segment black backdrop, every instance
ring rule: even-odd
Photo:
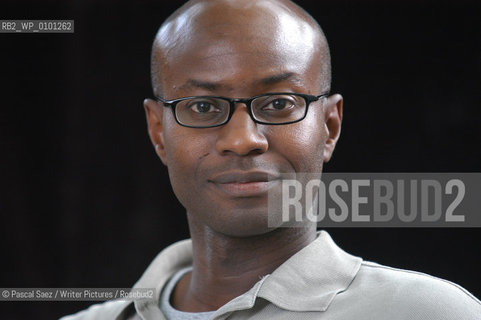
[[[170,189],[166,171],[157,158],[148,140],[142,106],[142,99],[151,95],[149,72],[150,45],[157,28],[166,16],[183,2],[177,1],[104,1],[53,1],[3,1],[0,5],[0,19],[75,19],[75,34],[0,34],[0,287],[129,287],[135,282],[157,252],[170,243],[188,236],[184,213]],[[480,107],[481,43],[480,2],[417,1],[397,2],[343,0],[339,1],[297,1],[319,20],[329,38],[333,59],[333,91],[343,93],[345,100],[343,133],[332,161],[325,168],[332,172],[479,172],[481,163]],[[383,264],[422,271],[459,283],[477,296],[481,297],[481,229],[407,229],[330,229],[331,235],[346,251]],[[89,302],[2,302],[0,306],[0,319],[50,319],[85,308]]]

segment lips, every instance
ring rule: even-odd
[[[278,175],[269,172],[259,171],[232,171],[230,172],[225,172],[216,175],[207,181],[211,183],[222,192],[235,197],[252,197],[264,195],[278,180]]]
[[[269,181],[269,177],[275,177],[277,176],[269,172],[255,171],[233,171],[231,172],[225,172],[214,176],[213,178],[209,179],[211,182],[223,184],[232,183],[240,183],[261,182],[265,182]]]

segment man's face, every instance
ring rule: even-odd
[[[339,132],[341,102],[339,97],[320,100],[312,103],[305,119],[297,123],[286,125],[264,125],[253,123],[244,104],[237,104],[233,115],[228,123],[220,127],[199,129],[183,127],[176,123],[172,111],[149,99],[146,103],[149,131],[157,152],[168,169],[171,182],[174,192],[187,211],[190,223],[204,226],[215,232],[233,236],[250,236],[267,232],[267,194],[269,189],[280,188],[280,180],[267,181],[267,176],[278,178],[285,173],[308,172],[321,172],[323,162],[329,159]],[[189,31],[175,41],[170,41],[168,31],[164,31],[165,43],[175,43],[159,55],[162,72],[159,76],[163,98],[170,99],[200,95],[211,95],[235,98],[245,98],[269,92],[290,92],[320,95],[322,87],[320,50],[315,46],[320,44],[314,32],[307,23],[285,15],[283,20],[270,13],[259,14],[259,10],[246,11],[241,14],[212,9],[199,17],[188,27]],[[337,128],[329,129],[325,121],[337,113]]]

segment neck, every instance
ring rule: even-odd
[[[206,226],[200,226],[189,218],[189,224],[193,246],[193,272],[185,276],[180,280],[173,293],[172,302],[173,306],[179,310],[193,312],[211,311],[217,309],[229,301],[247,291],[264,276],[271,273],[293,255],[314,240],[316,236],[316,224],[310,224],[304,227],[294,228],[280,228],[260,235],[241,237],[234,237],[216,232]]]

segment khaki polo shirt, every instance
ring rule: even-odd
[[[368,320],[481,320],[481,302],[463,288],[451,282],[416,272],[392,268],[366,261],[345,252],[336,245],[327,232],[321,231],[318,235],[317,239],[294,255],[271,274],[264,277],[247,292],[224,305],[213,314],[211,319],[302,319],[337,320],[341,319]],[[141,288],[156,288],[156,300],[113,301],[93,306],[86,310],[62,319],[67,320],[92,319],[165,319],[159,307],[159,296],[163,287],[175,272],[192,264],[192,246],[190,240],[184,240],[168,247],[158,255],[134,287]]]

